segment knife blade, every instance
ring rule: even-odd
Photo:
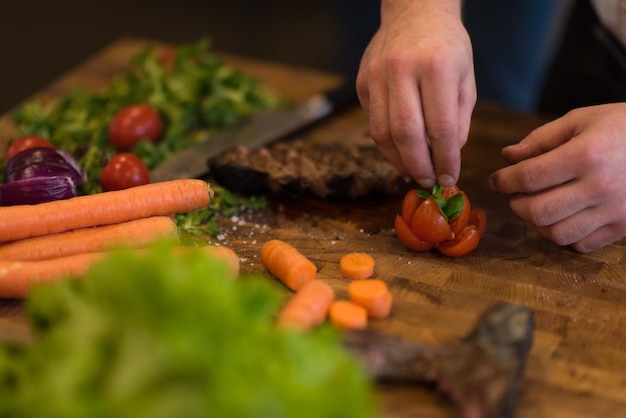
[[[357,98],[355,89],[354,82],[346,82],[334,89],[313,95],[302,103],[289,110],[263,110],[254,114],[239,124],[210,135],[204,140],[182,150],[171,156],[152,170],[150,174],[151,182],[157,182],[183,178],[199,178],[208,173],[208,160],[237,145],[253,149],[287,137],[307,128],[318,122],[337,111],[355,102]]]

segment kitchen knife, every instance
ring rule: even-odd
[[[244,146],[250,149],[254,149],[294,134],[314,124],[338,110],[356,102],[357,97],[353,81],[344,83],[337,88],[312,96],[302,103],[289,110],[262,110],[245,119],[241,123],[208,136],[205,140],[192,145],[173,155],[152,170],[150,174],[151,182],[157,182],[182,178],[198,178],[208,173],[208,161],[233,146]]]

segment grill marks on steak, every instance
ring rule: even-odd
[[[292,141],[279,143],[252,151],[243,147],[236,147],[209,161],[209,166],[211,173],[218,183],[231,190],[247,194],[259,193],[269,190],[283,197],[296,197],[309,193],[321,198],[338,197],[358,198],[378,194],[391,195],[404,193],[412,181],[403,175],[389,163],[372,142],[357,139],[343,142],[323,143],[313,143],[299,139]]]

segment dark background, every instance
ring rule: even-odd
[[[321,0],[300,2],[291,0],[176,0],[110,0],[106,1],[66,0],[47,1],[35,0],[0,0],[0,114],[4,113],[117,38],[125,36],[143,37],[174,43],[193,42],[203,37],[210,37],[215,50],[349,74],[356,71],[361,54],[378,25],[378,0]],[[576,0],[576,5],[559,50],[548,74],[536,111],[559,114],[577,106],[626,99],[626,69],[605,46],[606,40],[599,41],[597,23],[587,0]],[[493,9],[491,0],[465,0],[466,8],[471,9],[475,20],[469,30],[502,30],[507,24],[494,25],[494,19],[485,18],[481,7]],[[486,95],[486,76],[479,70],[486,60],[501,52],[475,44],[473,49],[485,52],[476,55],[479,96]],[[542,6],[546,0],[515,0],[524,7],[532,3]],[[517,42],[526,40],[524,26],[515,31]],[[510,47],[504,42],[500,42],[499,49]],[[514,15],[510,18],[519,20],[520,16]],[[483,38],[494,37],[488,33]]]
[[[335,72],[347,72],[355,65],[370,35],[378,25],[378,0],[320,0],[303,2],[284,0],[247,1],[243,0],[176,0],[109,0],[105,1],[65,0],[48,1],[26,0],[0,0],[0,113],[4,113],[21,101],[117,38],[124,36],[136,36],[171,42],[193,42],[203,37],[212,39],[214,49]],[[350,28],[345,25],[346,20],[352,23]]]

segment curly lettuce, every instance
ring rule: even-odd
[[[192,417],[267,418],[366,418],[378,415],[370,379],[354,358],[341,346],[338,333],[328,325],[306,333],[281,330],[274,326],[274,319],[283,297],[283,290],[261,275],[230,277],[225,264],[197,250],[184,257],[174,255],[169,246],[162,245],[141,258],[123,250],[96,265],[83,279],[69,279],[35,288],[26,306],[35,336],[34,344],[26,345],[4,343],[0,348],[0,416],[19,418],[85,417],[180,418]]]

